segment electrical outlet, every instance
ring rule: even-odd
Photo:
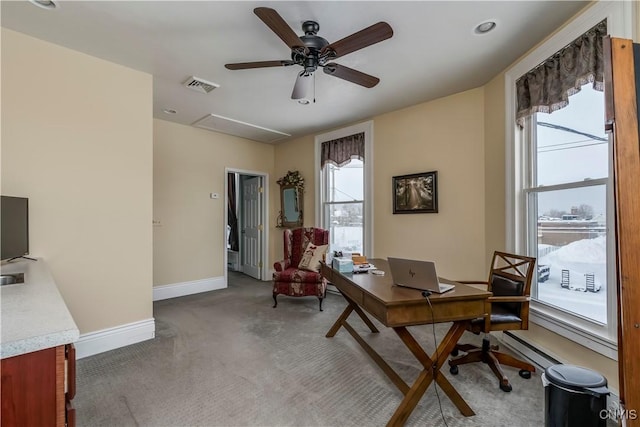
[[[210,198],[213,199],[219,199],[219,193],[210,193]]]
[[[158,227],[162,225],[161,221],[159,220],[152,220],[152,224],[154,227]]]

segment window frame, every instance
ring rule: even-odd
[[[364,255],[370,258],[374,256],[373,251],[373,162],[373,121],[367,121],[350,126],[325,133],[316,136],[314,149],[315,153],[315,223],[317,227],[323,227],[324,221],[325,211],[324,207],[325,203],[324,187],[326,180],[324,171],[320,168],[321,154],[321,144],[323,142],[363,132],[365,137],[365,154],[363,171],[364,175],[363,211],[364,215],[363,222],[363,249]]]
[[[527,118],[523,131],[518,130],[515,122],[516,100],[515,83],[517,79],[583,34],[606,17],[608,32],[612,37],[632,38],[633,20],[635,5],[631,2],[598,2],[581,13],[565,26],[525,56],[505,73],[505,161],[506,249],[515,252],[531,253],[533,247],[527,247],[527,236],[531,231],[528,205],[531,194],[525,190],[531,181],[531,174],[536,166],[535,161],[527,163],[531,153],[526,152],[525,137],[535,138],[534,120]],[[607,325],[604,326],[537,301],[531,301],[530,321],[615,360],[617,360],[617,302],[615,274],[615,246],[613,204],[613,192],[610,183],[612,172],[611,140],[609,146],[609,176],[607,186],[607,265],[608,269],[607,298]]]

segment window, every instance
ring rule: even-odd
[[[323,227],[330,230],[330,251],[364,252],[364,162],[354,158],[346,165],[339,167],[329,163],[325,165],[322,171],[323,181]]]
[[[316,172],[318,176],[316,194],[316,222],[321,227],[329,230],[330,246],[329,251],[358,252],[370,257],[372,256],[371,248],[372,224],[371,207],[372,203],[370,185],[371,181],[372,157],[371,142],[372,132],[372,121],[316,136]],[[348,155],[347,159],[342,162],[340,166],[331,161],[326,162],[322,168],[322,144],[357,134],[364,134],[364,153]]]
[[[531,132],[525,139],[525,164],[529,165],[529,173],[523,189],[526,196],[527,230],[526,237],[530,253],[538,258],[538,276],[532,287],[532,299],[604,326],[608,324],[607,284],[615,282],[608,277],[607,253],[612,244],[607,238],[608,217],[606,196],[609,192],[609,143],[604,131],[604,94],[594,90],[589,83],[578,93],[572,96],[568,106],[551,114],[537,113],[528,119]]]
[[[611,151],[608,136],[604,132],[604,93],[592,89],[591,83],[582,86],[580,91],[570,96],[567,106],[551,113],[537,112],[524,118],[522,128],[516,125],[516,81],[605,19],[608,33],[615,37],[631,38],[631,5],[626,2],[601,2],[592,6],[522,60],[506,73],[507,173],[507,244],[509,250],[534,256],[538,259],[537,276],[532,287],[531,321],[614,359],[617,358],[617,322],[615,278],[615,237],[613,232],[612,191],[610,183]]]

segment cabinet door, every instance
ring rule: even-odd
[[[56,397],[59,380],[56,374],[57,348],[51,348],[1,360],[1,407],[2,413],[1,426],[31,425],[53,425],[57,419],[57,401]]]

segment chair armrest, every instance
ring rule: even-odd
[[[492,297],[488,297],[488,301],[492,303],[507,302],[529,302],[531,297],[527,296],[490,296]]]
[[[274,267],[275,271],[280,272],[281,272],[287,269],[290,265],[290,261],[289,259],[285,259],[285,260],[278,261],[274,263]]]

